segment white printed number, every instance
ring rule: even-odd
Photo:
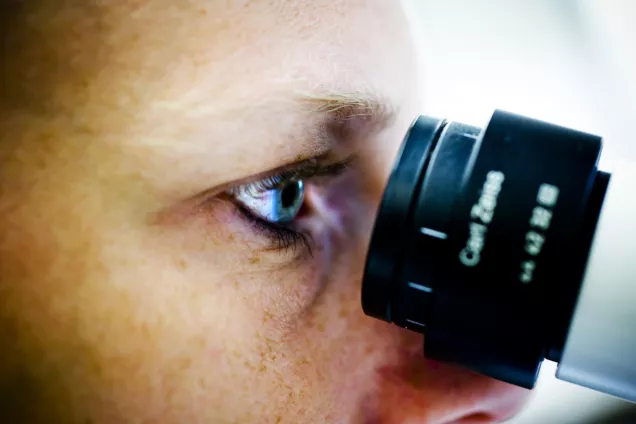
[[[542,207],[536,207],[533,211],[532,216],[530,222],[532,226],[540,229],[547,230],[550,226],[551,221],[552,217],[552,212],[549,210]]]
[[[488,210],[484,208],[481,204],[477,204],[472,207],[471,214],[472,219],[479,220],[486,224],[490,224],[492,220],[494,212],[492,209]]]
[[[537,231],[531,230],[526,234],[525,245],[525,249],[526,253],[533,257],[537,257],[543,249],[546,239],[544,234],[549,230],[553,214],[552,210],[557,203],[560,192],[559,188],[550,184],[542,184],[539,189],[536,200],[538,204],[533,210],[529,221],[532,228]],[[526,260],[521,263],[521,271],[519,275],[519,281],[525,284],[529,284],[533,281],[535,270],[537,265],[534,260]]]
[[[541,251],[543,247],[545,241],[545,237],[534,231],[530,231],[526,236],[526,244],[525,248],[527,253],[533,256],[537,256]]]
[[[520,281],[523,283],[527,284],[531,282],[532,282],[535,268],[536,268],[536,263],[533,261],[524,261],[521,265],[522,271],[519,277]]]
[[[548,207],[552,207],[556,205],[560,192],[559,188],[553,185],[549,184],[541,184],[537,197],[538,203],[544,206]]]

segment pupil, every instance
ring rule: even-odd
[[[287,186],[282,190],[281,196],[282,206],[285,208],[289,208],[294,206],[296,202],[299,191],[298,183],[294,183]]]

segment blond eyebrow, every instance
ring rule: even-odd
[[[357,117],[367,117],[379,124],[389,124],[398,114],[398,105],[393,104],[389,99],[370,90],[351,91],[329,88],[324,89],[316,89],[309,91],[295,90],[291,92],[283,90],[259,96],[257,100],[233,105],[221,105],[209,101],[209,97],[203,96],[195,90],[185,93],[179,100],[167,102],[155,102],[154,106],[160,109],[167,109],[175,111],[186,110],[189,115],[200,116],[212,116],[241,114],[249,110],[258,110],[264,107],[270,109],[292,104],[300,105],[301,112],[317,114],[328,114],[337,120],[345,120]]]
[[[305,150],[312,153],[326,151],[333,136],[328,135],[334,128],[327,129],[330,124],[336,124],[338,132],[343,130],[339,126],[353,120],[361,120],[355,127],[373,131],[389,126],[398,114],[398,105],[371,90],[347,91],[329,87],[325,89],[299,90],[283,90],[271,92],[258,96],[256,100],[251,100],[228,105],[209,101],[209,97],[203,97],[194,90],[177,101],[154,103],[155,107],[171,110],[175,112],[184,111],[189,116],[211,118],[241,116],[244,120],[255,114],[266,119],[272,119],[263,114],[263,109],[271,114],[295,114],[304,127],[304,135],[299,138],[303,140],[310,140]],[[157,145],[157,139],[152,143]],[[167,144],[173,144],[171,139]]]
[[[388,124],[397,114],[397,106],[381,96],[371,93],[336,91],[329,91],[323,92],[317,91],[315,92],[297,92],[296,100],[303,106],[307,106],[306,111],[316,113],[326,113],[334,117],[339,120],[345,120],[357,117],[366,117],[371,118],[381,124]]]

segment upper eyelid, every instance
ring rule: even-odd
[[[327,163],[321,163],[318,161],[309,161],[296,168],[288,170],[284,170],[277,175],[286,179],[307,179],[324,176],[335,176],[343,172],[350,167],[355,158],[354,156],[350,156],[345,159],[337,162]]]
[[[296,179],[315,179],[321,177],[330,177],[337,176],[347,170],[356,160],[356,155],[352,155],[340,161],[329,163],[322,163],[320,158],[314,158],[295,164],[290,167],[278,171],[249,182],[238,185],[228,190],[229,194],[236,194],[241,193],[263,182],[274,178],[278,179],[282,182],[287,182]]]

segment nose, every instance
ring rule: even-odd
[[[434,424],[474,424],[497,423],[502,422],[512,417],[521,409],[528,399],[529,391],[448,365],[430,362],[426,363],[430,374],[438,374],[435,382],[431,381],[431,389],[441,393],[446,393],[446,397],[438,399],[429,411],[427,419],[423,422]],[[419,422],[416,418],[415,422]]]
[[[419,116],[411,110],[410,113],[405,113],[396,118],[394,124],[381,129],[377,129],[371,134],[366,133],[355,139],[354,145],[359,160],[357,162],[361,169],[361,175],[363,179],[363,193],[376,203],[380,201],[389,177],[397,159],[400,148],[413,122]]]
[[[416,344],[412,343],[408,352],[403,351],[397,365],[386,366],[377,370],[379,392],[373,405],[368,406],[381,418],[378,422],[390,424],[480,424],[503,422],[516,414],[528,400],[530,391],[495,380],[452,365],[429,360],[423,355],[421,338],[410,334],[401,334],[404,338],[417,341],[419,349],[415,348]]]

